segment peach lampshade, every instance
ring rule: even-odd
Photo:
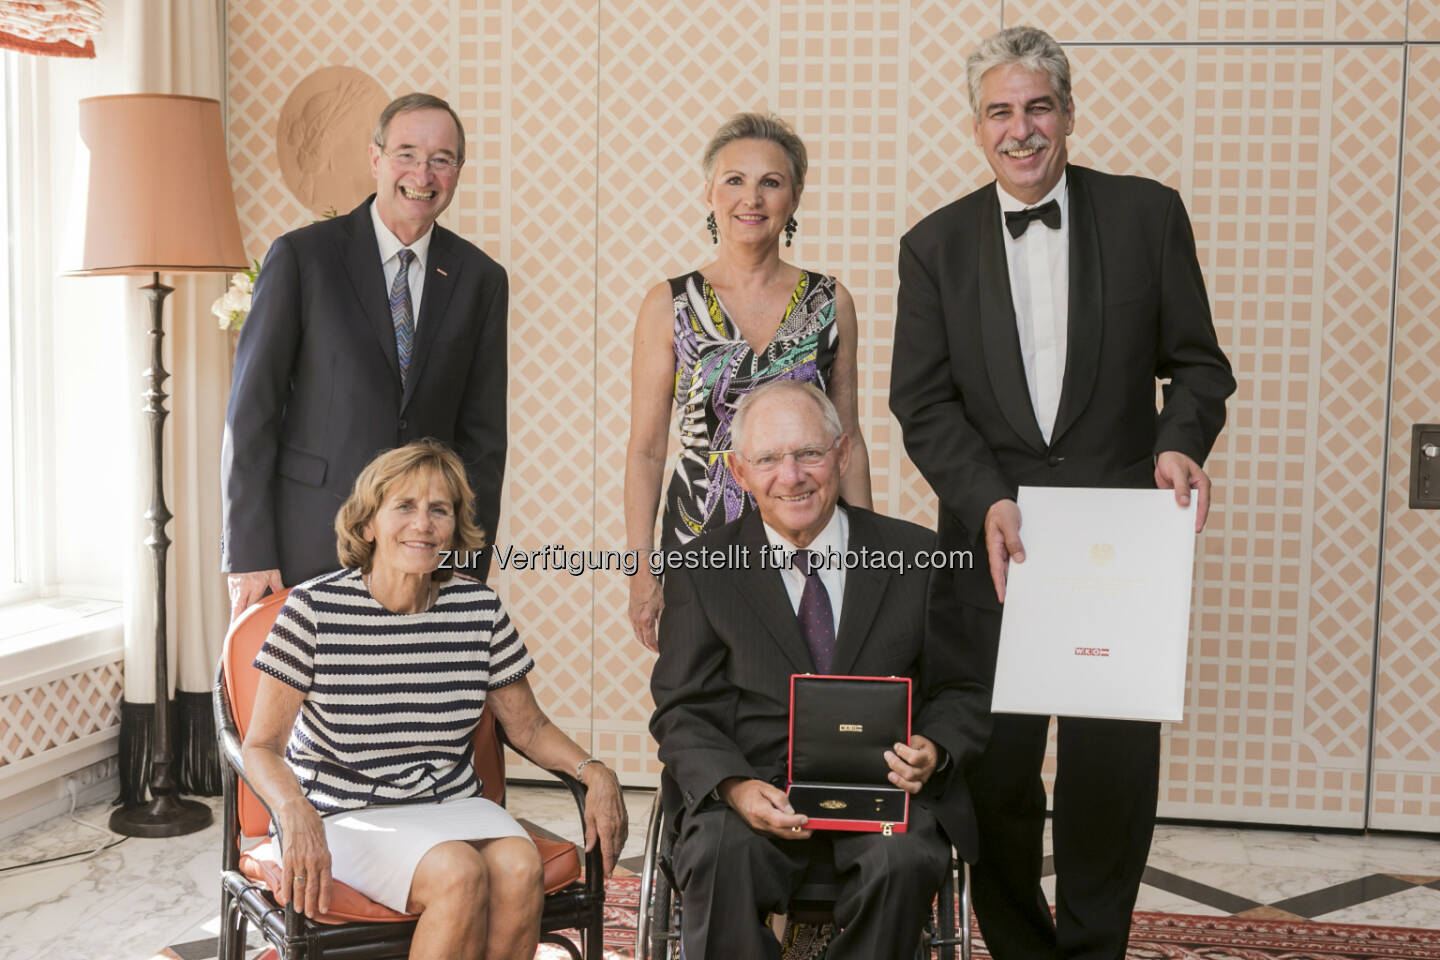
[[[84,220],[75,226],[83,247],[67,273],[74,276],[231,271],[247,268],[234,200],[218,100],[180,95],[138,94],[87,98],[79,102],[80,136],[88,156],[88,174],[74,212]]]

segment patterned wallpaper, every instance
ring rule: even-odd
[[[1161,813],[1204,818],[1356,826],[1364,823],[1373,736],[1373,825],[1440,830],[1440,711],[1435,706],[1440,627],[1434,572],[1440,565],[1440,515],[1407,509],[1409,423],[1440,420],[1435,383],[1440,337],[1425,311],[1437,298],[1440,53],[1407,40],[1440,40],[1440,0],[929,0],[837,3],[830,0],[416,0],[400,18],[381,0],[230,0],[230,154],[248,252],[259,257],[275,236],[312,218],[282,184],[273,140],[279,109],[296,82],[325,65],[362,68],[391,95],[419,88],[449,97],[470,131],[469,160],[446,222],[511,269],[510,461],[500,544],[608,548],[624,545],[620,494],[628,426],[630,331],[644,290],[707,256],[698,156],[710,131],[736,109],[773,109],[794,122],[812,153],[793,261],[835,273],[855,294],[860,323],[861,412],[880,510],[931,523],[934,498],[907,458],[887,406],[897,236],[928,211],[990,179],[971,136],[962,60],[980,37],[1009,23],[1043,23],[1072,48],[1077,106],[1074,159],[1106,170],[1147,174],[1180,189],[1191,212],[1220,337],[1242,381],[1210,468],[1219,489],[1197,568],[1187,719],[1166,735]],[[628,635],[624,576],[506,572],[498,585],[540,662],[538,696],[556,720],[640,784],[656,773],[647,729],[649,656]]]

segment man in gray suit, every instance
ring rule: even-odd
[[[764,914],[782,910],[819,845],[830,843],[841,888],[834,912],[839,929],[826,955],[833,960],[913,957],[933,897],[949,864],[951,843],[969,860],[976,847],[974,820],[964,778],[951,775],[980,755],[989,691],[970,669],[963,645],[936,643],[925,627],[929,570],[899,568],[896,561],[928,563],[934,535],[922,527],[838,503],[839,481],[851,451],[834,406],[814,385],[782,380],[752,391],[740,403],[732,430],[731,469],[759,510],[695,540],[689,549],[738,559],[732,569],[667,570],[658,659],[651,684],[656,707],[650,723],[663,762],[684,796],[674,864],[685,906],[682,941],[688,959],[780,956],[776,938],[761,924]],[[885,752],[891,783],[913,794],[907,833],[840,833],[811,835],[805,816],[794,813],[785,796],[790,675],[816,673],[906,677],[915,681],[911,739]],[[817,571],[801,551],[826,557],[884,553],[888,560],[850,568],[828,561]]]
[[[277,239],[267,255],[254,289],[252,310],[239,338],[222,449],[223,568],[229,572],[232,618],[262,596],[337,567],[333,518],[359,472],[378,452],[431,436],[451,444],[464,460],[476,501],[476,519],[492,538],[496,528],[506,448],[506,321],[508,282],[504,269],[470,243],[434,223],[454,195],[464,157],[464,133],[458,117],[443,99],[412,93],[390,103],[381,114],[369,153],[377,192],[349,214],[298,229]]]

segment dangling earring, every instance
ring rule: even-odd
[[[705,223],[709,231],[712,238],[712,244],[718,244],[718,227],[714,213],[712,210],[708,215]]]
[[[788,219],[784,227],[785,237],[785,246],[789,248],[792,244],[793,235],[798,228],[798,224],[792,214]]]

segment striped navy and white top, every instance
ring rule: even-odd
[[[371,596],[358,570],[343,570],[316,578],[293,588],[253,665],[306,695],[286,749],[286,758],[305,794],[321,814],[373,805],[424,802],[480,795],[481,786],[473,768],[471,739],[488,691],[513,683],[535,666],[494,591],[483,584],[457,578],[440,585],[437,600],[430,610],[407,615],[389,611]]]

